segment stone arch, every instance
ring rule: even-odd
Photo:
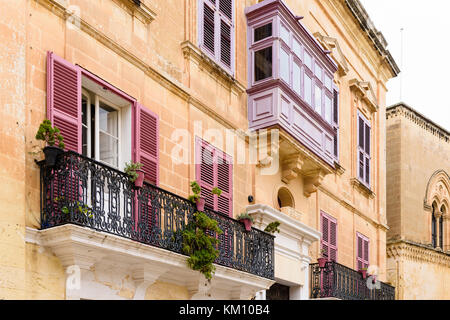
[[[448,204],[450,201],[449,197],[450,191],[450,177],[448,173],[443,170],[439,170],[434,173],[429,180],[427,185],[426,190],[424,201],[424,208],[431,208],[433,201],[437,201],[437,203],[439,210],[444,201]]]
[[[433,174],[428,182],[424,200],[424,208],[431,213],[431,219],[430,231],[432,246],[436,248],[437,247],[444,250],[448,248],[450,244],[449,234],[450,228],[448,221],[450,197],[450,177],[448,173],[443,170],[438,170]]]

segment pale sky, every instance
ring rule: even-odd
[[[388,82],[387,106],[403,101],[410,106],[450,132],[450,100],[447,96],[450,92],[450,81],[446,78],[450,73],[450,44],[449,40],[450,32],[450,0],[360,0],[377,29],[382,32],[388,43],[388,48],[401,70],[401,74]],[[403,28],[403,59],[401,59],[401,28]],[[402,90],[399,89],[402,82]]]

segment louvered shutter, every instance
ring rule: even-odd
[[[222,190],[221,196],[217,198],[217,195],[214,195],[217,200],[217,211],[232,216],[232,164],[231,160],[228,156],[221,152],[217,152],[218,163],[217,166],[217,187]]]
[[[82,126],[81,103],[81,72],[79,68],[51,52],[47,52],[47,118],[52,121],[52,125],[59,128],[64,139],[65,149],[81,153],[82,151]],[[82,183],[76,163],[71,162],[64,168],[55,169],[53,173],[53,188],[48,196],[55,205],[53,212],[55,215],[60,207],[55,199],[61,199],[65,205],[73,204],[77,201],[81,201],[82,189]]]
[[[362,115],[358,114],[358,178],[368,186],[370,186],[370,176],[371,162],[370,164],[371,156],[371,130],[370,126],[368,122]]]
[[[368,268],[369,264],[369,239],[365,237],[358,233],[357,234],[357,266],[358,270],[360,270],[364,268]]]
[[[337,225],[335,221],[329,220],[330,225],[329,226],[330,233],[329,234],[329,259],[332,261],[337,261]]]
[[[323,212],[321,213],[322,229],[322,234],[321,249],[325,250],[325,254],[328,259],[332,261],[337,261],[337,221],[330,216]]]
[[[143,164],[142,168],[145,172],[145,181],[146,181],[154,185],[159,185],[159,121],[158,116],[145,107],[137,103],[136,111],[135,128],[136,128],[135,139],[135,146],[136,150],[135,154],[136,162],[139,162]]]
[[[333,117],[334,137],[334,153],[333,151],[334,156],[337,161],[339,160],[339,127],[338,129],[339,123],[339,93],[337,90],[333,90]]]
[[[81,70],[76,66],[59,57],[52,52],[48,52],[47,57],[47,118],[51,121],[53,125],[59,128],[64,139],[66,149],[81,153],[82,151],[82,129],[81,106]]]
[[[214,210],[230,216],[232,215],[232,161],[230,157],[219,150],[213,147],[206,142],[199,139],[197,141],[197,164],[196,177],[198,182],[202,189],[201,194],[206,200],[206,206]],[[212,188],[217,187],[223,191],[220,197],[216,195],[212,194]]]
[[[215,3],[214,1],[203,1],[203,22],[202,20],[203,26],[203,46],[209,50],[214,56],[215,54],[215,7],[210,5],[208,2]]]
[[[228,69],[233,70],[234,34],[233,0],[198,0],[201,6],[200,17],[200,42],[202,47],[213,57],[215,61],[219,62]]]

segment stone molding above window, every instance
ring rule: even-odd
[[[338,70],[340,76],[344,76],[348,74],[349,68],[345,57],[336,38],[331,37],[322,35],[319,31],[313,34],[316,38],[319,43],[323,46],[325,50],[332,52],[330,54],[337,64],[339,69]]]
[[[367,81],[360,81],[356,79],[353,79],[349,81],[349,86],[352,91],[356,93],[356,97],[361,100],[365,102],[370,112],[373,113],[377,112],[379,108],[376,96],[371,84]]]

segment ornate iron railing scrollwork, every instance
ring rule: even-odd
[[[126,174],[107,165],[68,150],[59,157],[54,168],[46,167],[44,161],[38,162],[41,169],[41,228],[45,229],[67,224],[73,224],[112,234],[182,254],[182,230],[192,218],[196,209],[194,204],[186,199],[148,183],[141,188],[136,188]],[[220,241],[218,247],[220,254],[216,261],[217,264],[236,269],[270,279],[274,279],[274,239],[272,235],[254,228],[250,232],[246,232],[243,224],[221,213],[206,209],[206,214],[218,221],[220,228],[225,232],[217,237]]]
[[[370,278],[364,279],[361,273],[338,263],[331,261],[327,261],[324,268],[320,268],[318,263],[310,264],[311,299],[322,298],[337,298],[343,300],[395,300],[395,287],[380,281],[369,286],[369,281],[374,280]]]

